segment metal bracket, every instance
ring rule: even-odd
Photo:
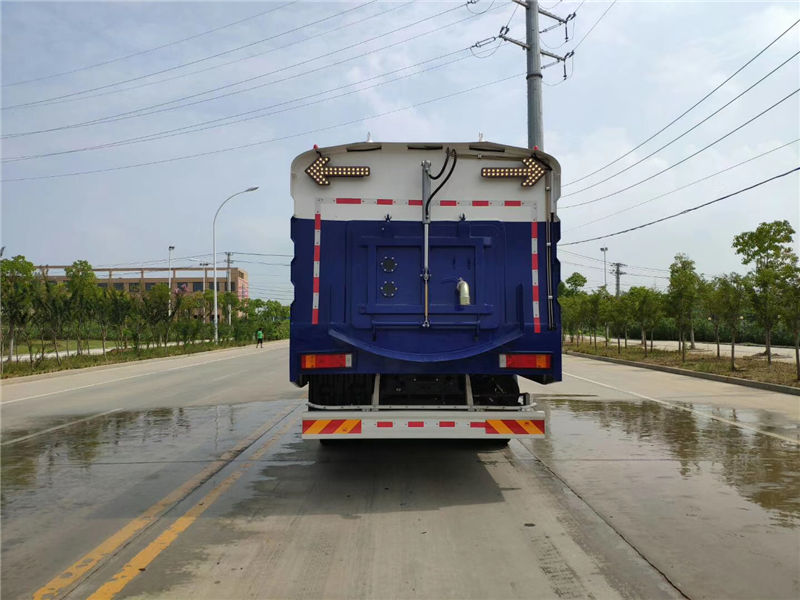
[[[468,411],[472,411],[476,410],[472,391],[471,380],[470,375],[466,374],[465,377],[465,386],[467,409]]]
[[[374,382],[373,391],[371,401],[371,410],[375,411],[379,410],[380,383],[381,374],[379,373],[375,375]]]

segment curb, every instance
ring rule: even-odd
[[[775,392],[796,395],[800,396],[800,388],[778,384],[768,383],[721,375],[714,374],[667,366],[640,362],[582,353],[571,351],[563,351],[563,354],[584,358],[654,370],[664,372],[737,385]]]

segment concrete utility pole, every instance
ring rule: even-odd
[[[607,290],[607,275],[606,254],[608,250],[608,247],[602,247],[599,249],[603,252],[604,274],[604,286]]]
[[[539,29],[539,13],[538,0],[527,0],[526,13],[527,72],[526,76],[528,103],[527,111],[528,119],[528,147],[543,149],[543,119],[542,96],[542,80]]]
[[[169,292],[168,297],[168,314],[172,313],[171,312],[172,286],[172,254],[175,248],[175,246],[170,245],[168,249],[169,251],[169,255],[168,280],[168,288]]]
[[[555,26],[564,25],[570,20],[575,17],[575,13],[562,17],[539,8],[538,0],[511,0],[526,9],[526,42],[522,42],[507,36],[508,27],[501,28],[498,38],[522,47],[526,52],[527,65],[526,80],[527,88],[528,148],[543,150],[543,116],[542,93],[542,75],[541,56],[545,55],[559,62],[566,63],[566,59],[572,56],[572,51],[563,56],[541,50],[539,35],[539,13],[558,22]],[[564,76],[566,79],[566,68]]]
[[[232,252],[226,252],[227,268],[227,287],[226,291],[231,293],[231,258]],[[232,305],[228,304],[228,325],[231,326],[231,306]]]
[[[621,275],[627,274],[626,272],[622,271],[621,268],[628,265],[618,262],[612,263],[614,271],[616,282],[616,292],[615,294],[617,298],[620,294],[620,279]]]
[[[208,267],[210,263],[206,262],[202,262],[200,265],[203,269],[203,274],[202,291],[203,295],[202,310],[202,315],[204,324],[206,320],[206,313],[205,292],[207,288],[206,284]]]

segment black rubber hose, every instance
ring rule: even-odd
[[[439,185],[431,194],[428,200],[426,207],[426,215],[430,214],[429,213],[429,209],[430,203],[434,197],[444,186],[448,181],[452,175],[456,167],[457,161],[457,153],[454,148],[452,151],[453,162],[452,166],[450,170],[445,178]]]

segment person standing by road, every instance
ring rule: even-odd
[[[263,340],[264,336],[262,328],[259,328],[256,333],[257,341],[257,347],[262,347],[263,349]]]

